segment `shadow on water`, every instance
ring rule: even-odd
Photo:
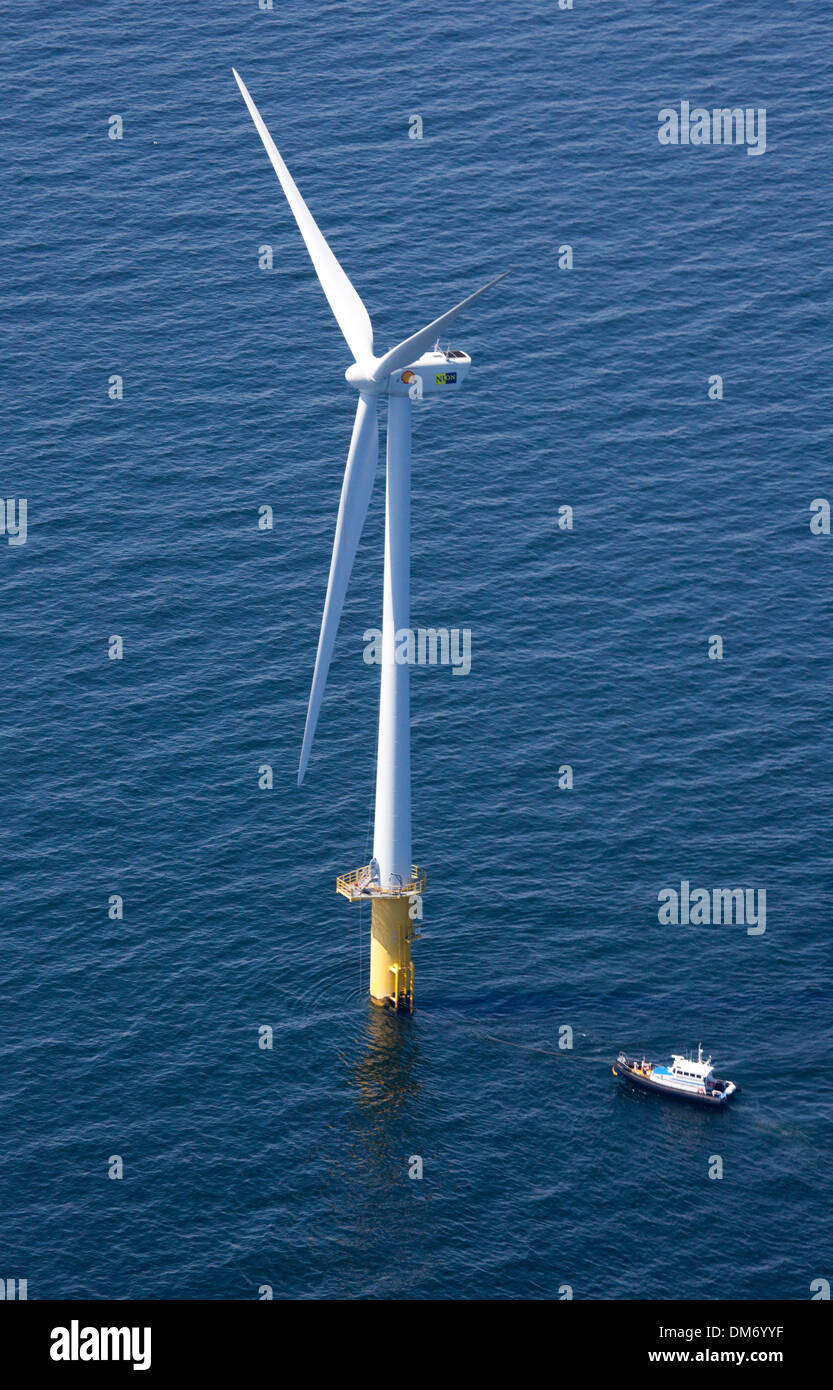
[[[680,1002],[679,993],[659,990],[644,992],[637,990],[600,991],[572,990],[562,992],[550,989],[544,989],[533,995],[526,992],[514,995],[503,992],[481,992],[474,996],[455,995],[421,998],[420,1013],[440,1018],[470,1017],[474,1019],[551,1018],[560,1019],[580,1008],[596,1010],[615,1020],[622,1014],[628,1020],[636,1010],[678,1011]],[[737,1010],[739,1004],[752,1006],[771,1000],[771,991],[735,989],[729,994],[718,990],[694,994],[686,987],[685,1002],[687,1007],[707,1010],[728,1009]],[[779,991],[778,1002],[781,1007],[829,1004],[832,992],[827,986],[812,984],[790,992]]]

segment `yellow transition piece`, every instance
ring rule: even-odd
[[[373,1002],[380,1005],[391,1003],[397,1008],[413,1011],[413,966],[411,960],[411,944],[413,936],[413,922],[410,916],[410,899],[405,896],[373,899],[372,906],[370,961],[370,992]]]

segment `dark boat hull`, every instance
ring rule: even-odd
[[[612,1068],[613,1074],[623,1080],[628,1081],[642,1088],[676,1100],[714,1107],[725,1106],[732,1097],[725,1094],[686,1092],[674,1089],[643,1075],[628,1065],[617,1059]]]

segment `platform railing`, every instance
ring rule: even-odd
[[[411,865],[411,879],[406,883],[383,888],[378,882],[371,881],[371,865],[364,865],[337,878],[337,892],[352,901],[378,897],[410,897],[417,894],[422,894],[425,890],[427,878],[425,871],[416,865]]]

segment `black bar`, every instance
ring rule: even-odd
[[[714,1365],[779,1370],[791,1377],[824,1365],[831,1324],[825,1301],[783,1302],[652,1301],[418,1302],[409,1312],[400,1304],[382,1309],[377,1302],[273,1301],[268,1302],[178,1301],[5,1302],[0,1309],[4,1363],[21,1367],[15,1383],[24,1383],[27,1375],[134,1375],[132,1355],[150,1362],[142,1376],[187,1372],[212,1378],[273,1373],[276,1379],[318,1377],[325,1371],[342,1376],[372,1369],[373,1346],[389,1346],[393,1359],[386,1372],[435,1375],[441,1336],[443,1372],[458,1364],[469,1371],[502,1349],[525,1362],[538,1348],[555,1376],[569,1365],[574,1379],[576,1372],[666,1374],[676,1366],[695,1374]],[[102,1328],[138,1330],[125,1361],[82,1359],[81,1350],[100,1349]],[[52,1350],[78,1356],[77,1360],[53,1360]],[[123,1336],[116,1339],[119,1353],[128,1348]]]

